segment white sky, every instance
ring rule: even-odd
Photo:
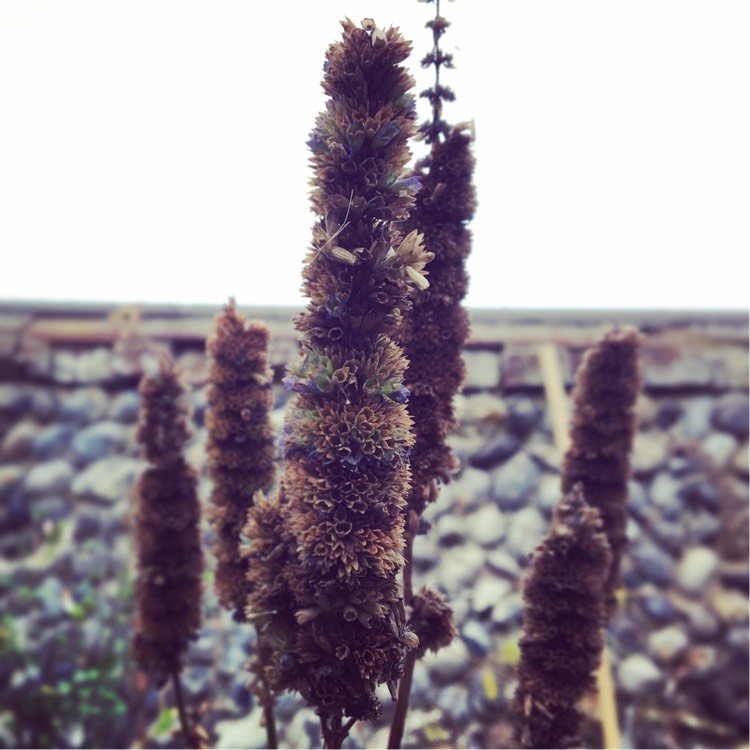
[[[339,19],[373,17],[380,26],[398,25],[416,49],[409,63],[422,91],[432,80],[417,64],[432,44],[425,26],[435,7],[412,0],[320,0],[260,2],[229,0],[1,0],[0,19],[0,299],[204,303],[220,305],[233,295],[241,305],[300,304],[300,271],[314,217],[309,208],[306,140],[323,101],[320,85],[325,49],[340,36]],[[452,23],[442,42],[458,67],[442,76],[458,97],[444,112],[450,122],[475,119],[478,201],[467,304],[480,307],[543,308],[739,309],[750,305],[750,4],[745,0],[460,0],[441,3],[442,12]]]

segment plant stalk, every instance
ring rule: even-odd
[[[393,720],[391,726],[389,735],[388,746],[389,750],[401,747],[409,704],[410,693],[413,674],[416,661],[416,651],[410,651],[405,657],[404,672],[401,681]]]
[[[181,728],[185,738],[186,746],[195,750],[199,750],[199,745],[195,742],[195,737],[189,726],[185,709],[180,679],[178,671],[172,674],[175,697],[175,701],[177,705]]]

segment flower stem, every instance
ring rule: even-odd
[[[197,749],[199,746],[195,741],[194,735],[190,728],[187,718],[184,703],[180,679],[178,672],[173,672],[172,677],[175,696],[175,701],[177,705],[181,728],[185,738],[186,746]]]
[[[405,727],[405,723],[408,710],[411,686],[414,668],[416,661],[416,651],[409,651],[405,658],[404,671],[399,688],[399,692],[393,720],[391,725],[388,743],[388,749],[400,748],[403,737]]]

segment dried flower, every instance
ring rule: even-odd
[[[581,485],[575,485],[568,495],[561,500],[555,510],[552,530],[533,553],[531,569],[524,588],[524,635],[520,641],[521,657],[518,670],[519,683],[512,706],[517,720],[517,740],[523,748],[559,748],[576,746],[580,717],[576,705],[586,692],[595,688],[595,673],[600,661],[603,644],[602,628],[606,613],[604,585],[611,560],[611,554],[599,512],[587,504]]]
[[[235,619],[243,619],[248,592],[247,565],[240,555],[241,534],[256,491],[269,491],[274,479],[274,448],[269,416],[273,403],[272,380],[268,359],[268,328],[256,322],[248,324],[237,311],[232,299],[217,318],[214,331],[206,344],[211,363],[208,379],[208,399],[210,407],[206,413],[208,465],[213,482],[211,520],[216,533],[214,549],[218,559],[215,580],[216,593],[222,606],[235,612]]]
[[[249,553],[259,559],[270,550],[280,564],[257,579],[247,609],[274,611],[262,629],[262,646],[271,656],[267,673],[274,688],[297,689],[319,712],[327,745],[336,747],[346,733],[342,717],[375,718],[381,710],[375,694],[377,684],[387,683],[394,695],[405,653],[416,642],[407,628],[396,577],[402,563],[404,508],[410,484],[408,454],[413,442],[410,419],[406,411],[405,362],[401,348],[391,340],[417,289],[424,286],[425,264],[431,259],[418,232],[398,234],[390,222],[406,219],[417,187],[405,171],[409,156],[407,141],[415,131],[411,79],[401,66],[410,49],[395,29],[380,30],[368,18],[360,29],[345,20],[343,39],[328,49],[323,86],[330,99],[317,120],[310,142],[314,172],[312,201],[319,218],[303,271],[303,290],[311,300],[296,324],[302,335],[300,355],[284,382],[296,393],[288,411],[284,438],[285,470],[278,497],[251,511]]]
[[[638,368],[639,336],[635,330],[612,330],[592,349],[586,353],[577,373],[571,431],[571,445],[565,456],[562,472],[562,490],[568,493],[576,483],[581,482],[588,503],[599,510],[612,552],[612,558],[607,580],[609,614],[616,608],[615,591],[618,585],[620,561],[626,542],[625,532],[627,520],[627,483],[630,476],[630,458],[635,432],[635,403],[640,387]]]
[[[157,375],[143,377],[139,388],[142,400],[137,438],[150,465],[138,482],[135,539],[137,551],[136,614],[135,633],[132,644],[134,656],[143,669],[165,675],[179,673],[190,641],[196,638],[201,622],[201,600],[203,559],[200,541],[200,506],[197,494],[197,475],[183,458],[183,447],[189,435],[187,423],[188,411],[183,401],[184,388],[171,362],[164,359]]]

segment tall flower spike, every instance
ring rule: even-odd
[[[584,694],[595,688],[595,672],[600,661],[603,644],[602,628],[606,613],[604,585],[611,560],[611,554],[598,510],[587,504],[580,483],[563,498],[555,509],[553,529],[533,553],[531,569],[524,588],[524,634],[520,642],[521,656],[518,671],[519,684],[512,704],[517,723],[516,739],[523,748],[561,748],[577,746],[580,716],[576,706]]]
[[[184,388],[171,362],[164,359],[157,375],[144,375],[139,388],[142,401],[137,437],[151,466],[143,473],[137,487],[138,500],[135,524],[135,539],[137,551],[136,620],[133,647],[134,656],[144,670],[175,675],[181,671],[189,642],[196,638],[201,624],[201,603],[203,559],[200,536],[200,506],[197,494],[197,475],[183,458],[183,449],[188,436],[188,410],[183,402]]]
[[[417,186],[404,171],[409,157],[407,141],[415,132],[411,79],[401,65],[411,50],[396,29],[379,30],[369,18],[359,27],[345,20],[342,41],[328,47],[322,87],[330,99],[317,120],[310,143],[314,173],[312,203],[320,218],[313,230],[313,242],[303,270],[303,289],[311,301],[297,320],[302,349],[285,382],[297,394],[289,407],[284,441],[285,465],[279,511],[292,542],[283,553],[295,555],[285,574],[295,602],[295,630],[293,637],[271,624],[267,636],[277,638],[279,686],[298,689],[320,714],[326,746],[337,747],[349,731],[342,718],[371,719],[380,713],[375,688],[385,682],[395,691],[406,649],[416,642],[406,628],[397,579],[402,560],[405,503],[410,484],[408,454],[412,444],[411,423],[404,404],[409,394],[403,384],[406,365],[402,350],[392,340],[415,290],[425,285],[427,254],[417,231],[401,236],[390,223],[406,219]]]
[[[470,150],[471,137],[457,127],[443,140],[434,141],[430,154],[417,171],[423,185],[407,227],[424,234],[424,243],[435,256],[430,265],[430,287],[418,297],[413,308],[406,316],[400,336],[409,365],[406,374],[406,384],[411,393],[408,409],[413,419],[416,442],[411,459],[413,485],[408,507],[421,515],[427,503],[435,499],[437,492],[434,480],[449,481],[457,467],[457,462],[445,440],[455,425],[453,398],[462,385],[465,374],[462,352],[469,333],[468,314],[460,303],[467,290],[467,275],[464,264],[471,248],[471,235],[465,224],[472,218],[475,207],[475,193],[472,183],[474,158]]]
[[[610,617],[616,606],[615,591],[619,583],[620,562],[626,542],[627,504],[627,485],[630,475],[630,459],[635,431],[635,403],[640,387],[638,367],[639,337],[637,331],[616,329],[606,334],[597,345],[586,353],[577,373],[574,393],[571,432],[571,445],[566,454],[562,470],[562,491],[568,493],[576,483],[581,482],[587,502],[599,510],[612,552],[612,556],[606,584],[608,613]]]
[[[255,322],[248,324],[238,311],[232,299],[216,320],[214,331],[206,344],[211,364],[208,378],[207,445],[209,471],[213,482],[211,520],[216,532],[214,548],[218,560],[215,583],[218,599],[225,608],[234,611],[235,620],[243,620],[249,588],[247,565],[240,552],[241,533],[256,490],[269,491],[274,480],[274,457],[273,434],[268,415],[273,404],[272,378],[267,355],[269,334],[266,326]]]

